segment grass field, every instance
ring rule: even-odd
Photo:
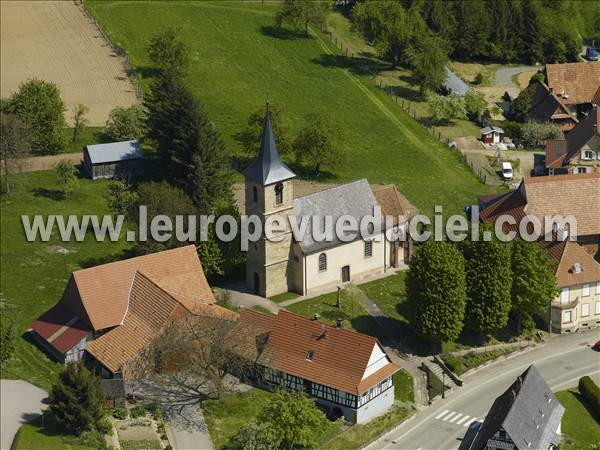
[[[584,449],[592,448],[592,445],[600,446],[600,425],[582,402],[579,392],[575,389],[554,393],[565,408],[565,413],[562,420],[562,425],[563,441],[560,447],[567,450]]]
[[[65,128],[64,133],[67,139],[67,144],[62,153],[77,153],[82,152],[82,148],[87,145],[107,142],[110,140],[105,136],[103,134],[103,127],[86,127],[79,134],[75,142],[72,142],[73,128]]]
[[[60,200],[54,171],[24,173],[15,178],[14,191],[9,195],[2,195],[0,200],[1,216],[1,253],[0,260],[2,271],[0,290],[6,307],[2,314],[11,314],[19,312],[18,333],[22,338],[17,339],[17,349],[1,374],[3,378],[18,378],[26,380],[48,390],[62,366],[52,362],[29,341],[26,331],[34,319],[59,300],[72,271],[109,261],[122,259],[128,244],[124,242],[97,242],[88,235],[84,242],[59,243],[58,232],[54,232],[49,243],[27,242],[20,215],[78,214],[107,214],[108,210],[104,196],[107,182],[101,180],[93,181],[85,178],[79,179],[79,185],[70,199]],[[56,253],[52,246],[59,244],[63,245],[72,251],[67,254]]]
[[[30,450],[34,449],[55,450],[96,450],[100,447],[102,438],[97,435],[84,435],[80,437],[62,434],[52,427],[41,427],[41,419],[38,419],[32,423],[22,425],[17,433],[11,446],[11,450]]]
[[[319,33],[307,37],[277,30],[272,27],[277,5],[269,4],[233,2],[125,2],[92,0],[86,2],[113,41],[127,50],[133,63],[143,77],[143,86],[147,87],[154,72],[146,55],[146,47],[150,36],[168,24],[176,24],[185,40],[192,46],[193,62],[186,81],[204,105],[234,155],[241,156],[241,148],[234,136],[244,129],[248,115],[263,104],[267,96],[273,103],[286,107],[293,130],[298,130],[308,113],[319,111],[329,114],[342,124],[344,134],[343,145],[345,155],[343,167],[333,175],[322,174],[321,181],[343,182],[366,177],[372,183],[395,183],[410,200],[423,211],[432,211],[433,205],[440,204],[449,210],[458,211],[466,204],[472,203],[478,193],[490,192],[490,188],[480,184],[468,168],[460,163],[456,155],[448,151],[423,128],[413,120],[364,74],[359,71]],[[242,157],[237,166],[241,169],[248,161]],[[299,174],[307,174],[300,167]]]

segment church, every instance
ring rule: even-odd
[[[400,267],[409,261],[412,245],[409,239],[390,241],[384,236],[385,229],[364,241],[360,235],[349,243],[335,238],[325,241],[315,240],[308,231],[300,242],[295,240],[288,219],[284,230],[273,234],[278,238],[269,240],[264,237],[249,246],[247,253],[246,282],[249,290],[265,297],[269,297],[290,291],[305,295],[328,290],[372,275],[384,273],[391,268]],[[359,224],[363,217],[373,215],[375,206],[380,206],[383,216],[394,216],[393,228],[396,232],[400,229],[408,235],[408,220],[417,212],[393,185],[381,186],[370,186],[366,178],[299,197],[294,196],[294,180],[296,175],[281,159],[277,150],[269,113],[267,106],[262,135],[260,150],[257,159],[244,170],[245,184],[245,214],[260,216],[263,225],[270,215],[276,214],[285,219],[292,215],[298,218],[331,215],[334,225],[338,217],[346,215],[354,217]],[[310,221],[308,230],[313,229]]]

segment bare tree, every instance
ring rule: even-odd
[[[2,166],[3,170],[4,188],[4,192],[9,193],[12,176],[23,169],[25,160],[31,150],[30,131],[29,127],[17,117],[9,114],[1,113],[0,156],[3,162]]]
[[[73,131],[72,142],[75,143],[80,132],[82,132],[85,127],[89,122],[85,115],[89,112],[89,108],[85,105],[81,103],[79,103],[74,110],[73,117]]]
[[[189,315],[170,323],[161,335],[154,340],[147,348],[147,353],[144,359],[150,365],[149,370],[152,379],[161,396],[179,397],[179,404],[194,404],[208,398],[219,398],[236,387],[237,379],[245,379],[259,367],[258,361],[261,352],[259,330],[241,321],[212,317]]]

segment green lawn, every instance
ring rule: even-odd
[[[1,217],[0,221],[2,250],[0,260],[2,275],[0,282],[0,291],[7,308],[2,312],[7,315],[19,311],[17,347],[15,353],[1,374],[3,378],[17,378],[24,379],[48,390],[62,366],[52,362],[31,343],[26,332],[34,319],[59,300],[72,271],[125,257],[124,252],[130,244],[123,242],[97,242],[88,234],[83,242],[61,243],[57,232],[53,233],[50,243],[27,242],[21,220],[21,215],[77,214],[107,214],[108,210],[104,196],[108,181],[101,180],[93,181],[86,178],[79,179],[79,185],[71,198],[64,200],[59,199],[54,171],[24,173],[17,176],[13,192],[0,198]],[[73,252],[66,254],[57,253],[52,245],[63,245]]]
[[[193,61],[186,81],[204,105],[234,155],[236,167],[242,169],[249,159],[241,157],[241,147],[234,136],[244,129],[248,115],[263,104],[267,95],[272,102],[287,108],[292,131],[297,131],[305,122],[306,115],[317,110],[331,115],[342,125],[344,134],[342,145],[345,152],[343,166],[332,175],[322,174],[321,181],[345,182],[365,177],[372,183],[395,183],[408,199],[424,212],[431,211],[434,205],[441,204],[449,211],[462,211],[463,205],[473,203],[477,194],[490,192],[491,188],[482,185],[454,153],[449,151],[413,120],[347,58],[331,45],[327,37],[319,33],[308,38],[288,32],[280,32],[272,27],[277,4],[230,2],[149,2],[87,0],[87,4],[115,42],[128,51],[132,62],[142,77],[142,85],[147,88],[155,71],[151,67],[145,51],[150,35],[170,24],[176,24],[192,49]],[[310,175],[292,162],[292,166],[303,176]]]
[[[561,444],[561,449],[573,450],[578,449],[589,449],[593,444],[600,445],[600,424],[582,402],[579,393],[576,388],[571,390],[561,391],[555,394],[560,402],[565,408],[565,413],[562,420],[562,425],[563,441]]]
[[[342,299],[341,305],[341,309],[337,308],[336,303],[337,293],[333,292],[293,304],[285,308],[293,312],[312,318],[315,313],[319,314],[321,321],[335,325],[337,318],[345,318],[344,327],[380,338],[385,337],[382,330],[375,321],[366,311],[362,306],[359,300],[355,299]]]
[[[250,309],[265,314],[270,315],[272,314],[271,311],[264,307],[260,305],[255,305],[250,308]]]
[[[395,392],[395,400],[403,402],[409,402],[414,403],[414,387],[412,377],[403,369],[393,375],[393,381]]]
[[[213,445],[216,450],[222,449],[230,438],[234,435],[240,427],[253,418],[257,416],[267,402],[271,394],[270,392],[254,388],[244,393],[235,393],[225,394],[221,400],[207,400],[203,402],[202,407],[204,415],[210,434]]]
[[[53,450],[97,450],[100,446],[102,441],[100,436],[92,434],[80,436],[80,437],[62,434],[52,427],[43,428],[41,425],[41,420],[37,419],[34,423],[22,425],[17,433],[11,446],[11,450],[30,450],[34,449]]]
[[[300,296],[298,295],[300,294],[293,292],[286,292],[272,297],[271,296],[270,300],[276,303],[280,303],[285,301],[294,299]]]
[[[64,132],[67,144],[65,148],[61,153],[74,153],[81,152],[84,146],[93,144],[109,142],[111,140],[102,134],[103,127],[85,127],[79,134],[76,141],[72,143],[73,128],[65,128]]]

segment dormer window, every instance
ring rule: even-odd
[[[572,270],[573,273],[581,273],[583,271],[582,267],[580,263],[576,262],[577,263],[574,263]]]
[[[283,203],[283,192],[284,188],[283,183],[277,183],[274,188],[275,192],[275,201],[276,205],[279,205]]]
[[[313,360],[314,356],[314,351],[308,351],[306,356],[306,360],[310,362]]]
[[[587,160],[593,160],[594,158],[594,152],[589,150],[586,150],[582,152],[582,159]]]

